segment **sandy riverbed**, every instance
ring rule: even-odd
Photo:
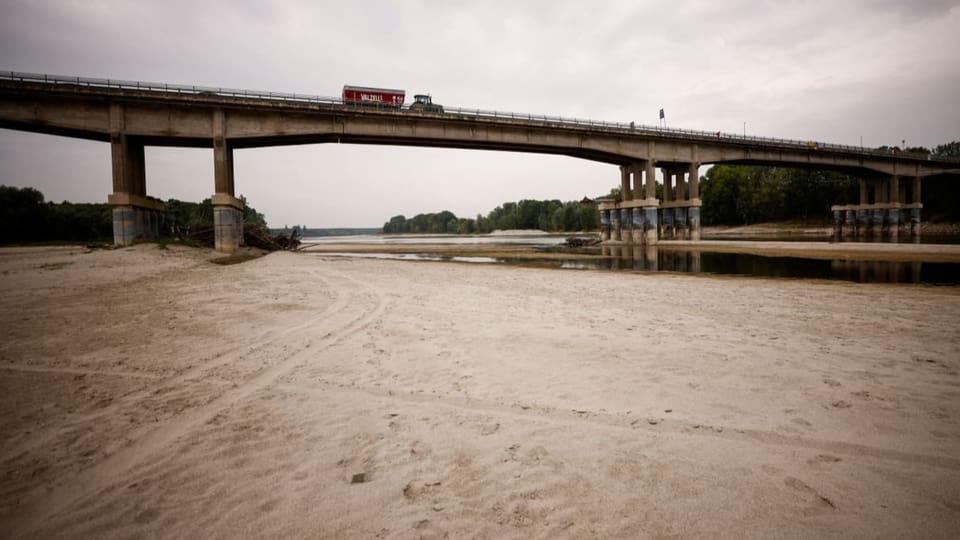
[[[233,266],[212,265],[210,251],[145,246],[89,253],[79,248],[0,249],[0,537],[519,537],[727,537],[948,538],[960,531],[960,288],[554,270],[481,265],[328,258],[318,254],[279,253]]]

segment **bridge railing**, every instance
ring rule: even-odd
[[[648,135],[688,139],[703,142],[714,141],[750,145],[764,145],[823,151],[830,151],[879,156],[897,155],[910,158],[952,162],[960,162],[960,158],[951,158],[879,148],[871,148],[813,141],[743,135],[717,131],[713,132],[636,124],[632,122],[613,122],[568,117],[530,114],[445,106],[442,114],[471,118],[520,121],[558,127],[582,127]],[[336,97],[290,93],[246,90],[217,87],[172,84],[83,77],[70,77],[9,71],[2,71],[0,75],[0,80],[4,80],[94,88],[113,89],[204,97],[221,97],[251,99],[294,104],[315,104],[320,106],[391,110],[398,110],[392,107],[350,103]],[[413,114],[435,114],[439,113],[404,111]]]

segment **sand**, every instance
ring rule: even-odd
[[[24,248],[0,249],[0,536],[10,538],[246,537],[715,538],[951,538],[960,527],[960,288],[524,268],[487,265],[336,258],[315,254],[278,253],[232,266],[213,265],[208,250],[142,245],[124,249]]]

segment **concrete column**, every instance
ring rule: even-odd
[[[865,205],[870,204],[869,197],[867,182],[862,179],[859,182],[859,205]]]
[[[674,201],[681,201],[688,199],[687,193],[685,176],[686,178],[686,171],[682,168],[678,167],[675,171],[676,177],[676,186],[674,194]]]
[[[109,115],[113,192],[108,197],[108,202],[112,207],[114,243],[118,245],[129,245],[140,239],[149,239],[156,238],[159,228],[159,213],[163,213],[164,207],[163,202],[146,197],[145,165],[144,146],[142,142],[125,134],[125,114],[121,104],[110,104]]]
[[[227,140],[225,113],[221,108],[214,112],[213,117],[215,192],[235,196],[234,182],[233,149]]]
[[[887,212],[888,230],[891,238],[894,239],[898,238],[901,225],[901,208],[889,208]]]
[[[642,208],[636,207],[631,210],[632,224],[632,240],[634,244],[639,245],[643,243],[645,233],[644,224],[644,213]]]
[[[922,204],[921,181],[920,175],[913,178],[912,185],[912,205],[910,215],[911,224],[910,227],[910,234],[919,240],[921,228],[921,214]]]
[[[663,198],[664,202],[673,201],[673,177],[672,172],[669,168],[663,167],[661,169],[663,177]]]
[[[674,237],[675,228],[674,227],[674,215],[673,208],[664,208],[662,211],[663,232],[662,237],[670,239]]]
[[[878,236],[882,235],[883,229],[884,217],[885,213],[883,209],[874,208],[871,215],[872,227],[873,233]]]
[[[856,211],[848,208],[845,212],[845,221],[843,229],[843,237],[851,237],[855,235],[856,229]]]
[[[243,243],[243,202],[229,195],[218,193],[212,197],[214,209],[215,250],[222,252],[231,253],[237,250]]]
[[[649,159],[645,162],[644,169],[645,167],[646,185],[646,199],[656,199],[655,188],[656,183],[655,172],[655,162],[653,159]]]
[[[122,192],[109,194],[108,202],[112,208],[114,243],[118,245],[130,245],[139,240],[155,239],[158,235],[165,205],[161,200]]]
[[[644,229],[645,241],[648,246],[655,245],[658,240],[658,213],[656,207],[645,207],[643,210],[645,215],[644,224]]]
[[[635,201],[643,199],[643,163],[635,163],[630,166],[630,172],[633,176],[633,190],[631,199],[635,200]]]
[[[629,166],[624,165],[620,166],[621,176],[621,201],[627,201],[632,199],[632,194],[630,180],[630,170]]]
[[[621,224],[620,219],[621,215],[619,209],[614,209],[610,211],[611,217],[611,239],[614,241],[621,241]]]
[[[689,199],[699,199],[699,163],[691,163],[689,167]]]
[[[870,227],[870,220],[871,212],[862,206],[856,211],[857,227],[857,236],[864,237],[868,234]]]
[[[600,209],[601,229],[601,241],[609,241],[611,238],[611,220],[610,216],[611,212],[607,209]]]
[[[674,221],[675,239],[689,239],[689,232],[687,226],[687,208],[683,207],[678,207],[674,209]],[[684,173],[681,173],[677,176],[682,177]]]
[[[857,207],[857,236],[865,236],[870,227],[870,211],[861,206]]]
[[[833,209],[833,238],[839,238],[842,236],[843,224],[843,218],[841,210]]]
[[[113,192],[118,193],[128,193],[142,196],[146,196],[144,144],[133,140],[124,134],[111,134],[111,150],[113,185]]]
[[[140,232],[137,227],[135,210],[133,206],[113,206],[112,213],[114,244],[122,246],[130,245],[141,236]]]
[[[212,198],[214,208],[215,250],[229,253],[234,251],[243,244],[243,203],[235,197],[233,157],[233,149],[228,139],[227,134],[225,112],[221,109],[216,109],[213,114],[213,138],[214,158],[215,192]]]
[[[632,216],[629,208],[622,208],[620,211],[621,235],[621,240],[626,243],[632,242]]]

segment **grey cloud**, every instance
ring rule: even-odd
[[[658,108],[665,107],[669,126],[740,132],[744,121],[750,133],[854,143],[862,136],[876,146],[905,138],[927,146],[959,138],[956,100],[950,95],[960,80],[955,50],[960,50],[960,9],[957,2],[851,1],[774,1],[584,2],[447,1],[361,2],[253,1],[177,2],[4,2],[0,26],[0,69],[7,69],[338,96],[343,84],[366,84],[429,92],[445,105],[656,124]],[[616,169],[566,158],[484,152],[324,145],[239,152],[237,159],[237,185],[271,221],[318,225],[377,225],[394,214],[449,208],[470,215],[517,197],[580,197],[605,191],[619,180]],[[103,200],[110,185],[108,164],[93,166],[108,151],[90,143],[0,131],[0,182],[38,183],[53,200],[85,192],[87,200]],[[148,187],[155,194],[196,198],[211,193],[211,156],[202,151],[148,149]],[[296,186],[297,200],[281,200],[266,185]],[[365,203],[345,213],[342,198],[364,197]],[[384,183],[407,187],[384,196]]]

